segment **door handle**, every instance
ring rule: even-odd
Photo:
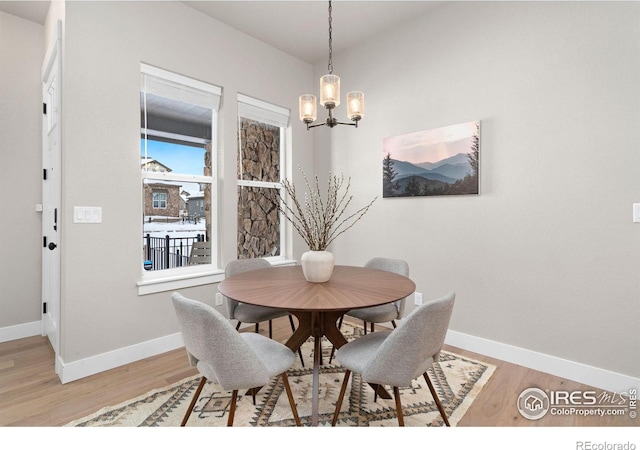
[[[54,250],[57,246],[55,243],[51,242],[50,242],[48,246],[48,247],[50,250]]]

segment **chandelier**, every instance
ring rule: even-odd
[[[329,0],[328,16],[329,32],[329,49],[328,74],[320,77],[320,103],[324,108],[328,110],[328,116],[325,122],[313,123],[317,118],[317,111],[316,96],[311,94],[304,94],[299,97],[299,110],[300,120],[306,124],[308,130],[312,128],[325,125],[331,128],[337,125],[351,125],[357,127],[359,121],[363,117],[364,109],[364,93],[359,91],[353,91],[346,94],[347,114],[352,123],[339,122],[332,114],[333,109],[340,104],[340,78],[333,74],[332,55],[332,7],[331,0]]]

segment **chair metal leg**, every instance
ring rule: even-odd
[[[330,365],[331,363],[335,353],[335,346],[333,346],[332,349],[330,356],[329,363]],[[338,327],[339,331],[341,328],[342,323],[343,321],[343,317],[345,316],[341,316],[339,320]]]
[[[241,323],[239,320],[236,327],[236,331],[238,331],[241,325]]]
[[[335,426],[340,412],[341,406],[344,396],[350,375],[351,375],[351,371],[347,370],[345,373],[344,378],[337,402],[336,403],[336,407],[332,421],[331,426]]]
[[[404,427],[404,424],[402,408],[399,389],[398,387],[394,386],[393,389],[395,399],[396,407],[396,411],[398,419],[398,422],[400,427]]]
[[[291,314],[288,315],[292,331],[292,332],[296,332],[295,327],[292,316]],[[300,358],[302,367],[303,367],[304,369],[305,365],[302,353],[300,347],[298,350],[298,354]]]
[[[446,426],[450,427],[450,424],[443,407],[438,396],[436,391],[426,371],[423,375],[437,406]]]
[[[394,329],[397,327],[395,320],[391,320],[391,323]]]
[[[366,336],[367,332],[367,322],[365,321],[363,321],[364,329],[364,333]]]
[[[291,408],[294,419],[297,426],[301,426],[301,423],[298,414],[297,408],[295,403],[286,372],[284,372],[281,374],[285,388]]]
[[[233,390],[232,395],[232,397],[230,405],[229,416],[227,424],[228,427],[232,427],[233,425],[234,418],[236,405],[238,390]]]
[[[259,323],[256,323],[255,326],[255,333],[259,333]]]
[[[197,400],[198,399],[203,388],[207,380],[203,375],[190,404],[187,410],[180,426],[183,427],[185,426],[189,418]]]
[[[272,339],[272,320],[269,320],[269,338]]]
[[[291,328],[294,333],[295,331],[295,326],[292,315],[290,313],[288,316]]]

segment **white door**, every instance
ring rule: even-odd
[[[55,370],[59,375],[60,307],[60,236],[61,210],[60,206],[61,190],[61,161],[60,154],[61,150],[60,79],[60,56],[61,44],[60,24],[58,30],[58,37],[45,58],[42,70],[43,120],[43,216],[42,221],[43,233],[42,276],[43,304],[42,315],[43,335],[47,335],[55,353]]]

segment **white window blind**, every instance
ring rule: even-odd
[[[238,94],[238,116],[241,117],[257,121],[282,128],[286,128],[288,125],[290,113],[289,109],[267,103],[242,94]]]
[[[184,103],[198,106],[219,111],[222,88],[195,80],[167,71],[143,64],[141,65],[142,77],[142,82],[141,91],[150,94],[152,94]]]

